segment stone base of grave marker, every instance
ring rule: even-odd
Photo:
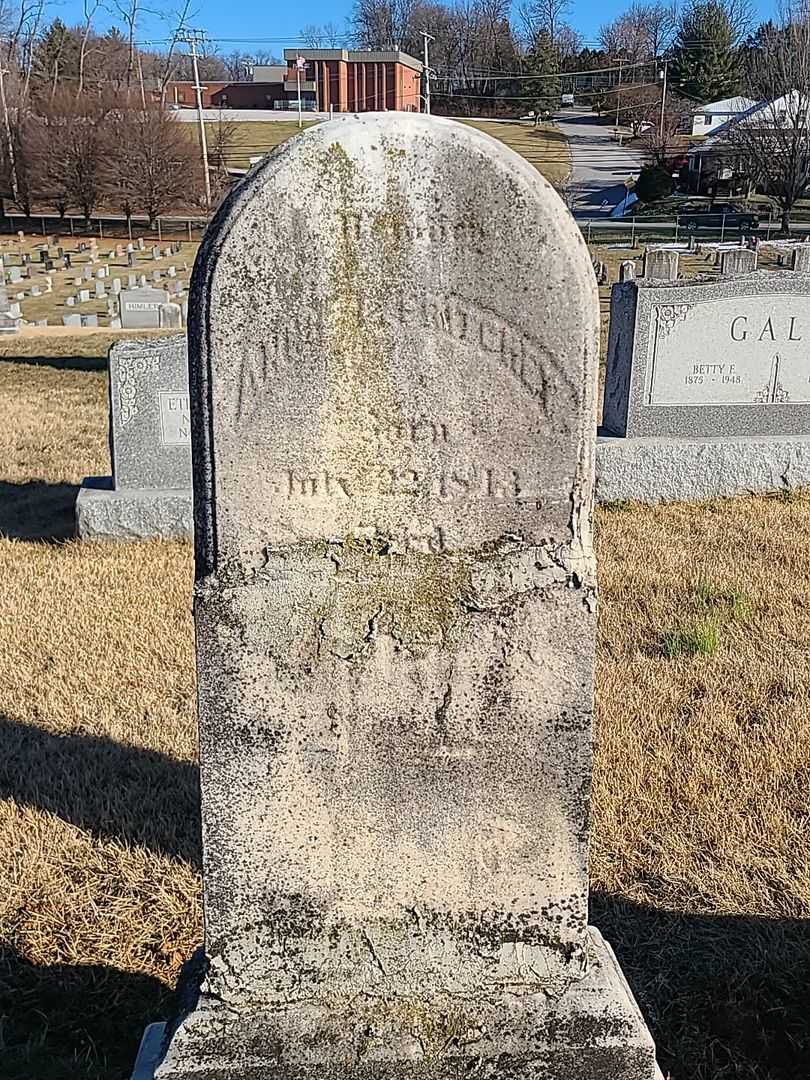
[[[675,501],[700,501],[739,495],[795,491],[810,488],[810,437],[795,436],[687,438],[623,438],[604,433],[597,440],[595,495],[598,503],[635,501],[651,504]]]
[[[82,482],[76,501],[76,521],[77,535],[84,539],[104,539],[133,540],[153,538],[164,539],[189,537],[194,533],[191,490],[114,489],[111,477],[89,477]]]
[[[456,1080],[474,1069],[478,1076],[497,1076],[499,1080],[520,1080],[541,1074],[544,1080],[660,1080],[653,1042],[610,946],[595,928],[589,928],[589,971],[554,1002],[543,995],[495,995],[484,1001],[450,995],[433,1000],[347,998],[341,1008],[302,1004],[235,1012],[226,1003],[201,996],[191,1014],[176,1027],[152,1025],[143,1038],[132,1080],[288,1080],[304,1076],[326,1080],[370,1080],[382,1077],[398,1080]]]

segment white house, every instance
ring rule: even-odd
[[[699,106],[693,111],[692,135],[697,136],[710,134],[723,125],[747,112],[758,103],[754,100],[738,96]]]
[[[703,131],[708,135],[706,139],[691,146],[688,152],[688,175],[689,191],[700,194],[705,190],[715,194],[730,192],[750,186],[750,178],[740,169],[739,154],[740,137],[735,138],[735,132],[749,128],[772,131],[775,152],[780,146],[780,130],[787,132],[788,145],[792,140],[793,132],[807,132],[810,128],[810,101],[806,95],[795,90],[772,100],[754,101],[738,98],[701,107],[700,113],[694,118],[704,120]],[[711,131],[705,121],[711,111],[719,106],[734,107],[734,115],[726,114],[726,120],[719,119]]]

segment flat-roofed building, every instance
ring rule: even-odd
[[[284,84],[285,92],[293,107],[297,107],[298,83],[297,59],[303,58],[304,66],[300,73],[301,98],[305,108],[323,112],[401,111],[420,111],[421,84],[423,65],[418,59],[400,51],[327,49],[304,49],[284,49],[287,71]]]

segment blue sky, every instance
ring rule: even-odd
[[[305,5],[268,5],[265,0],[231,0],[226,4],[213,0],[199,0],[193,25],[206,31],[210,37],[221,41],[220,49],[226,53],[234,50],[278,52],[286,45],[294,45],[303,26],[310,23],[333,22],[342,28],[351,6],[351,0],[311,0]],[[575,0],[569,20],[584,37],[587,43],[595,42],[600,26],[627,7],[625,0]],[[49,10],[68,24],[82,20],[82,0],[64,0]],[[166,36],[166,24],[158,16],[144,14],[140,40],[159,39]],[[767,0],[754,0],[754,8],[760,18],[767,18],[775,5]],[[95,24],[102,30],[115,20],[100,11]],[[148,5],[155,10],[172,8],[177,1],[158,0],[156,5]]]

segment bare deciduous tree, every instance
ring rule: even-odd
[[[338,48],[344,36],[335,23],[329,22],[323,25],[315,24],[309,24],[302,28],[299,33],[305,45],[312,48]]]
[[[55,95],[40,107],[37,118],[39,134],[38,142],[37,167],[41,188],[48,193],[59,193],[63,200],[80,208],[87,222],[101,201],[104,193],[104,175],[107,159],[111,154],[111,118],[121,105],[105,95],[85,94],[79,99],[69,87],[60,87]]]
[[[83,0],[84,23],[79,54],[79,66],[78,75],[77,96],[81,95],[84,89],[85,64],[93,19],[100,5],[100,0]]]
[[[545,33],[552,46],[556,46],[561,29],[565,23],[564,17],[571,9],[571,0],[527,0],[520,8],[520,13],[529,42],[533,42],[540,33]]]
[[[187,207],[198,199],[202,187],[197,149],[186,125],[178,121],[158,103],[149,103],[146,108],[134,108],[116,111],[111,128],[112,138],[121,151],[107,158],[103,172],[104,188],[107,197],[129,217],[137,210],[145,211],[152,225],[163,212],[180,207]]]
[[[674,5],[661,2],[647,3],[633,2],[628,9],[611,22],[602,26],[600,30],[600,42],[604,50],[611,56],[622,56],[632,63],[654,58],[661,55],[672,40],[677,24],[677,15]]]
[[[780,208],[782,235],[789,235],[791,216],[795,203],[810,190],[810,13],[805,10],[785,16],[781,26],[774,27],[765,34],[750,62],[751,96],[761,103],[731,125],[728,132],[728,140],[738,163],[752,181],[774,198]]]

